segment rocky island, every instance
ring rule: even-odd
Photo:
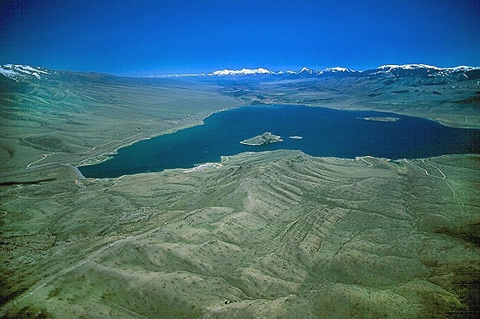
[[[253,146],[259,146],[283,141],[280,136],[274,135],[270,132],[266,132],[262,134],[249,139],[244,140],[240,142],[241,144]]]
[[[391,117],[366,117],[361,119],[369,121],[388,122],[395,122],[399,120],[399,118]]]

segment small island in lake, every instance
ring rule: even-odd
[[[366,118],[361,118],[361,119],[369,121],[389,122],[394,122],[399,120],[399,118],[391,117],[364,117]]]
[[[274,135],[270,132],[266,132],[262,134],[249,139],[244,140],[239,143],[252,146],[259,146],[283,141],[280,136]]]

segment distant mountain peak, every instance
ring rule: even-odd
[[[232,75],[244,75],[265,74],[270,74],[274,73],[264,68],[260,68],[252,69],[244,68],[240,70],[233,70],[227,69],[215,71],[211,74],[219,76]]]
[[[420,72],[429,76],[443,76],[455,73],[462,72],[466,72],[474,70],[479,70],[480,68],[476,67],[464,66],[445,68],[424,64],[405,64],[401,65],[389,64],[387,65],[383,65],[378,67],[372,75],[379,74],[392,74],[390,73],[398,74],[398,72],[407,72],[411,74],[415,73]]]
[[[322,70],[316,71],[307,67],[303,67],[298,71],[290,71],[292,70],[274,72],[267,69],[263,68],[252,69],[244,68],[240,70],[235,70],[225,69],[216,71],[208,74],[208,75],[213,76],[243,75],[261,74],[280,75],[313,75],[315,74],[320,75],[324,74],[345,73],[359,73],[361,72],[352,69],[336,66],[338,67],[332,67],[326,68]]]
[[[296,72],[300,74],[301,73],[305,73],[312,74],[313,72],[313,70],[306,67],[304,67],[298,72]]]
[[[8,78],[18,82],[19,78],[34,77],[40,80],[44,76],[50,74],[46,69],[37,67],[33,67],[28,65],[18,64],[5,64],[0,66],[0,74],[2,74]]]
[[[444,68],[445,70],[449,70],[455,72],[463,72],[475,70],[480,70],[480,67],[464,66],[456,66],[458,67]]]
[[[355,71],[355,70],[343,67],[338,67],[331,67],[323,69],[324,70],[317,71],[317,74],[322,75],[320,74],[331,73],[353,73],[358,71]]]
[[[48,75],[49,73],[48,71],[42,68],[38,67],[32,67],[27,65],[15,64],[6,64],[0,66],[0,73],[9,78],[16,81],[20,78],[29,76],[33,76],[37,78],[37,79],[41,79],[43,75]]]
[[[440,68],[435,66],[424,64],[405,64],[401,65],[390,64],[386,65],[379,66],[378,69],[387,70],[401,69],[406,70],[421,69],[440,70],[442,69]]]
[[[384,64],[375,69],[360,71],[338,66],[334,67],[329,67],[316,71],[307,67],[304,67],[297,71],[293,71],[289,70],[285,71],[271,71],[262,67],[255,68],[229,69],[218,70],[210,73],[190,74],[181,74],[169,75],[166,77],[188,77],[233,76],[241,76],[258,75],[273,76],[283,78],[295,78],[328,77],[344,77],[381,76],[395,77],[408,76],[434,77],[463,76],[466,78],[478,77],[480,67],[465,66],[447,67],[444,68],[426,64]],[[17,82],[31,79],[36,80],[42,79],[51,75],[57,75],[62,73],[40,67],[35,67],[19,64],[6,64],[0,66],[0,75]]]

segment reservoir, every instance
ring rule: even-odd
[[[95,165],[78,167],[85,177],[102,178],[157,171],[174,168],[191,168],[198,164],[209,162],[219,162],[222,155],[231,155],[251,151],[269,151],[281,149],[300,150],[312,156],[351,158],[367,155],[392,159],[407,158],[424,158],[449,154],[480,153],[480,130],[451,128],[429,120],[389,113],[364,111],[345,111],[316,107],[285,105],[245,106],[244,107],[216,113],[206,118],[204,124],[139,142],[127,147],[122,148],[108,160]],[[259,146],[245,145],[239,142],[265,133],[270,132],[281,137],[284,141]]]

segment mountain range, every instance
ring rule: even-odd
[[[330,67],[320,70],[315,70],[305,67],[297,71],[288,70],[284,71],[272,71],[262,67],[250,69],[251,68],[243,68],[238,70],[228,69],[223,69],[208,73],[190,74],[180,74],[168,75],[168,77],[221,77],[244,76],[272,76],[284,78],[331,77],[368,77],[381,76],[392,77],[415,76],[428,78],[454,76],[458,79],[475,79],[480,78],[480,67],[465,66],[449,67],[440,67],[423,64],[405,64],[401,65],[387,64],[374,69],[369,69],[361,71],[343,67]],[[15,81],[31,78],[41,79],[49,76],[61,74],[68,71],[55,71],[44,68],[18,64],[6,64],[0,66],[0,74]]]
[[[441,76],[460,75],[469,78],[473,77],[477,78],[480,74],[480,67],[465,66],[449,67],[444,68],[423,64],[407,64],[399,65],[389,64],[380,66],[375,69],[369,69],[361,71],[343,67],[330,67],[320,70],[315,70],[305,67],[297,71],[288,70],[286,71],[272,71],[261,67],[252,69],[246,68],[238,70],[227,69],[219,70],[210,73],[190,74],[182,74],[170,75],[179,77],[192,76],[232,76],[271,75],[286,77],[308,77],[331,76],[353,76],[357,77],[381,75],[394,76],[415,76],[430,77]]]

